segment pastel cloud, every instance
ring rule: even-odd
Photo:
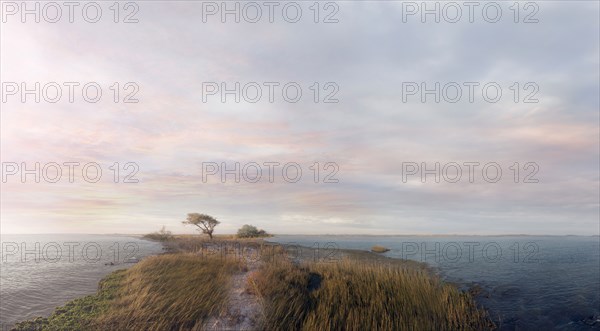
[[[540,24],[514,24],[510,18],[495,25],[482,22],[474,24],[403,24],[400,3],[341,2],[338,24],[322,25],[306,19],[299,23],[222,24],[218,21],[202,24],[199,3],[144,2],[138,24],[2,24],[2,81],[99,82],[105,95],[98,104],[61,102],[54,104],[10,101],[2,105],[2,162],[100,162],[104,171],[103,181],[90,185],[78,175],[75,183],[21,183],[14,179],[2,185],[2,232],[148,232],[164,224],[177,232],[192,231],[179,225],[186,212],[198,211],[213,214],[223,221],[223,230],[233,232],[241,224],[252,223],[276,232],[315,233],[470,233],[595,234],[599,214],[599,60],[598,3],[540,3]],[[421,183],[417,175],[405,183],[402,176],[403,162],[470,162],[500,162],[506,179],[513,175],[508,169],[513,163],[536,162],[540,167],[538,184],[491,183]],[[499,102],[420,103],[417,96],[403,104],[400,88],[405,81],[499,82],[507,96]],[[202,103],[202,82],[298,82],[303,88],[303,101],[293,104],[282,101],[251,103],[220,103],[217,95]],[[258,183],[222,183],[216,178],[202,183],[202,162],[232,163],[296,162],[302,165],[303,179],[292,185],[280,177],[272,184],[264,176]],[[115,82],[136,82],[140,87],[138,104],[113,103],[109,87]],[[513,103],[510,87],[514,82],[535,82],[541,87],[535,104]],[[339,104],[313,103],[310,87],[315,82],[337,82]],[[113,183],[109,168],[114,162],[139,164],[138,184]],[[310,167],[314,162],[339,164],[338,184],[314,184]]]

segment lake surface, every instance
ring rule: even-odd
[[[321,248],[321,257],[336,258],[333,248],[369,250],[375,243],[392,249],[384,255],[389,257],[409,259],[424,262],[432,266],[445,281],[456,283],[464,289],[477,285],[481,293],[477,297],[478,302],[489,310],[491,317],[498,322],[501,330],[600,330],[600,321],[593,323],[600,318],[600,237],[565,236],[371,236],[276,236],[268,240],[274,242]]]
[[[55,308],[75,298],[95,293],[99,282],[104,276],[116,270],[132,266],[133,258],[140,259],[146,256],[162,252],[162,244],[129,236],[111,235],[2,235],[1,240],[0,285],[0,324],[5,326],[37,316],[49,316]]]

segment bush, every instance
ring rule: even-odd
[[[171,231],[167,231],[165,227],[166,226],[163,226],[160,231],[144,235],[143,237],[147,239],[161,241],[168,241],[173,239],[173,236]]]
[[[248,224],[244,225],[238,230],[237,235],[240,238],[247,238],[264,237],[271,236],[263,230],[259,229],[252,225],[246,225]]]

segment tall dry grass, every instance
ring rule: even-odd
[[[229,259],[201,257],[193,254],[168,254],[146,258],[127,271],[121,285],[119,297],[112,302],[110,309],[97,320],[97,328],[105,330],[201,330],[203,324],[209,317],[218,315],[227,307],[231,276],[243,268],[239,261]]]
[[[262,320],[256,330],[489,330],[493,327],[483,310],[478,309],[470,296],[459,291],[453,286],[445,284],[414,263],[397,262],[371,253],[357,254],[348,253],[352,258],[333,263],[311,262],[314,251],[307,251],[307,256],[290,258],[283,247],[262,242],[224,240],[225,244],[209,254],[196,249],[200,242],[195,238],[181,238],[174,242],[176,254],[167,254],[146,258],[128,270],[120,270],[106,277],[101,283],[97,294],[74,300],[56,310],[52,316],[23,322],[15,330],[200,330],[209,318],[217,316],[226,309],[234,274],[247,270],[240,255],[254,251],[261,266],[258,271],[253,271],[248,278],[248,289],[258,295],[264,306]]]
[[[445,330],[489,330],[494,328],[484,311],[477,308],[471,297],[459,291],[454,287],[440,282],[422,270],[360,263],[356,261],[346,260],[336,263],[310,263],[298,265],[288,262],[282,262],[265,265],[260,272],[249,280],[249,287],[255,291],[265,300],[265,318],[260,329],[269,330]]]

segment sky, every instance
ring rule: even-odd
[[[440,2],[440,23],[430,14],[423,19],[408,2],[379,1],[319,3],[318,16],[311,2],[297,2],[303,12],[293,24],[296,8],[277,3],[270,23],[267,7],[261,2],[262,17],[252,24],[256,8],[240,6],[240,23],[230,13],[224,22],[211,3],[150,1],[120,9],[116,24],[112,2],[97,2],[103,11],[94,24],[94,7],[84,17],[79,4],[70,23],[65,6],[57,23],[52,23],[56,8],[41,8],[40,22],[3,2],[0,47],[2,92],[1,115],[1,233],[148,233],[163,226],[176,233],[193,233],[195,229],[181,225],[188,212],[208,213],[221,221],[215,233],[234,233],[242,224],[252,224],[276,234],[500,234],[599,235],[600,200],[599,3],[594,1],[546,1],[511,9],[512,2],[497,2],[503,12],[493,24],[495,6],[483,14],[484,2],[473,8],[473,23],[468,19],[468,8],[458,1],[462,14],[456,23],[451,23],[455,8]],[[221,181],[222,168],[234,169],[239,162],[240,181],[231,172]],[[96,99],[95,85],[102,90],[98,102],[85,101],[82,90],[87,83],[87,100]],[[421,95],[423,89],[434,90],[436,81],[440,84],[439,103],[433,93]],[[221,94],[223,88],[231,90],[240,82],[240,100],[233,94]],[[40,103],[23,89],[33,90],[39,81]],[[423,166],[434,173],[438,162],[439,183],[432,173],[421,178]],[[39,184],[33,174],[23,176],[23,167],[39,174]],[[256,180],[256,165],[261,166],[262,176]],[[479,163],[471,173],[465,164]],[[463,174],[456,182],[456,164]],[[73,87],[73,102],[69,102],[69,86]],[[467,95],[473,82],[473,102]],[[103,171],[96,183],[97,166]],[[502,94],[493,102],[499,85]],[[295,182],[298,167],[303,175]],[[498,167],[503,175],[495,182]]]

